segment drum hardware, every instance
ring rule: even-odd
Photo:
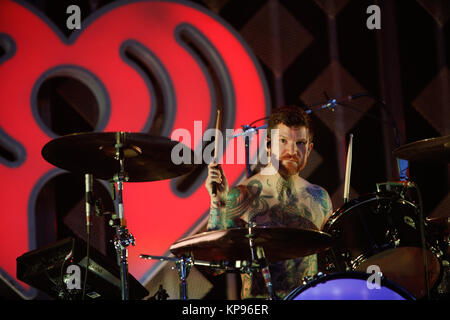
[[[245,236],[248,240],[249,247],[250,251],[250,261],[256,261],[255,256],[256,258],[254,244],[254,240],[256,236],[252,229],[255,227],[256,227],[256,223],[252,222],[249,222],[248,227],[248,234],[245,235]]]
[[[340,228],[333,230],[332,229],[331,235],[334,237],[332,238],[338,239],[342,237],[342,229],[338,229]]]
[[[382,247],[383,249],[388,247],[390,246],[397,247],[400,245],[400,241],[399,237],[398,230],[394,228],[393,230],[389,229],[386,232],[386,238],[389,242],[389,244]]]
[[[278,300],[278,299],[274,292],[272,284],[272,280],[269,268],[265,255],[263,247],[259,246],[257,248],[257,254],[259,265],[259,271],[260,271],[262,275],[268,291],[269,300]]]
[[[416,188],[416,184],[410,181],[406,180],[407,181],[397,181],[393,182],[393,181],[381,183],[377,183],[376,186],[376,190],[377,194],[385,194],[385,195],[389,194],[394,197],[402,199],[409,199],[408,191],[411,189],[415,189]]]
[[[403,219],[405,224],[409,225],[412,228],[416,229],[416,226],[414,221],[411,217],[407,216],[406,215]]]
[[[312,281],[317,280],[325,276],[325,274],[321,272],[318,272],[318,273],[312,276],[307,276],[302,279],[302,281],[303,285],[307,285],[308,283]]]
[[[254,133],[257,133],[258,131],[259,130],[267,128],[267,124],[257,127],[253,127],[252,125],[257,122],[260,121],[268,119],[270,117],[265,117],[252,122],[251,124],[247,125],[243,125],[241,126],[243,131],[242,133],[235,134],[230,137],[235,138],[243,136],[244,138],[245,153],[246,175],[249,179],[252,175],[250,164],[250,135]]]
[[[226,261],[217,262],[211,261],[196,260],[191,256],[170,257],[141,254],[140,257],[141,259],[167,261],[174,262],[176,266],[171,269],[177,269],[180,281],[180,285],[179,294],[181,300],[188,300],[188,296],[187,279],[191,269],[194,265],[210,267],[212,269],[216,269],[225,271],[230,272],[251,273],[256,268],[260,267],[257,265],[251,265],[246,262],[236,261],[234,266],[231,265],[230,262]]]
[[[324,265],[325,271],[330,272],[332,272],[336,270],[336,266],[334,262],[332,261],[336,261],[335,257],[333,260],[331,259],[327,256],[325,256],[325,261]]]
[[[172,245],[170,250],[175,256],[182,257],[188,255],[195,257],[194,262],[198,259],[209,261],[227,261],[235,266],[231,271],[236,271],[243,273],[261,272],[271,299],[277,299],[272,287],[272,280],[267,263],[306,256],[323,251],[331,247],[331,236],[325,232],[307,229],[275,227],[257,226],[251,222],[247,227],[235,228],[205,232],[184,238],[179,240]],[[286,243],[296,242],[299,246],[287,246]],[[224,266],[218,265],[219,269]]]
[[[183,256],[179,258],[172,257],[158,256],[149,255],[141,254],[140,257],[142,259],[156,259],[162,261],[170,261],[175,263],[180,279],[180,299],[184,300],[188,300],[187,287],[187,278],[189,274],[190,270],[194,263],[194,260],[190,257]]]
[[[439,258],[435,253],[433,242],[427,242],[425,255],[428,261],[425,266],[421,232],[421,220],[425,230],[425,223],[420,218],[420,213],[417,206],[411,201],[395,197],[390,193],[380,193],[364,195],[349,202],[334,212],[325,224],[322,230],[333,236],[334,244],[331,250],[327,253],[329,261],[333,262],[336,267],[334,271],[365,271],[369,265],[378,265],[385,276],[403,287],[419,298],[427,296],[428,290],[437,283],[441,269]],[[427,269],[428,288],[424,278],[425,268]],[[411,227],[410,219],[412,219],[416,228]],[[389,215],[382,210],[390,211]]]
[[[153,296],[148,299],[151,300],[166,300],[170,297],[169,296],[167,292],[163,287],[164,286],[160,285],[158,290]]]
[[[79,174],[92,174],[95,178],[108,180],[114,190],[113,199],[117,200],[118,214],[112,214],[110,225],[116,228],[116,233],[113,240],[117,255],[117,262],[120,268],[121,288],[122,300],[129,300],[128,275],[128,245],[135,245],[135,239],[128,229],[124,215],[123,192],[124,182],[132,182],[155,181],[171,178],[187,173],[193,170],[195,166],[186,164],[176,165],[171,161],[171,150],[179,143],[166,138],[140,133],[121,132],[111,132],[77,133],[57,138],[47,143],[42,150],[42,155],[45,160],[58,167]],[[187,146],[185,151],[193,153]],[[100,212],[100,203],[99,205],[98,214],[105,214]]]
[[[418,216],[421,247],[422,247],[424,271],[425,287],[426,285],[427,298],[430,299],[430,290],[431,290],[428,277],[428,267],[427,250],[425,235],[425,231],[426,223],[423,217],[423,211],[421,196],[419,188],[415,183],[405,180],[407,181],[393,182],[389,182],[381,184],[377,184],[377,193],[381,192],[385,195],[391,194],[392,195],[391,199],[394,200],[396,198],[398,202],[404,205],[409,204],[416,207],[416,216]],[[416,223],[411,216],[405,215],[402,222],[417,231]],[[413,189],[416,193],[418,205],[413,201],[410,194]],[[400,245],[400,243],[394,239],[394,243]]]
[[[375,211],[378,214],[386,214],[389,220],[389,214],[391,213],[392,209],[391,205],[392,203],[392,199],[384,199],[380,197],[379,198],[379,194],[376,195],[379,201]]]
[[[248,240],[249,247],[250,251],[250,265],[253,265],[256,260],[259,265],[258,269],[262,275],[267,288],[270,300],[278,300],[273,290],[271,276],[269,268],[264,251],[263,246],[257,246],[256,251],[256,256],[255,251],[254,242],[257,235],[252,230],[256,227],[256,223],[251,221],[248,225],[248,232],[245,236]]]

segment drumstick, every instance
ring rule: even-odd
[[[353,138],[353,134],[350,134],[349,146],[348,149],[346,167],[345,179],[344,190],[344,203],[347,203],[349,199],[350,180],[351,174],[352,153]]]
[[[219,140],[219,131],[220,115],[220,111],[221,110],[217,109],[216,123],[215,130],[216,130],[215,135],[214,158],[214,161],[217,162],[217,152]],[[215,197],[217,193],[217,183],[214,182],[212,186],[212,193]]]
[[[219,131],[220,115],[220,111],[218,108],[217,112],[216,121],[215,131],[216,129],[215,135],[215,139],[214,156],[214,161],[217,161],[217,153],[219,138],[218,140]]]

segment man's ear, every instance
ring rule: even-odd
[[[309,145],[308,152],[308,156],[310,154],[313,148],[314,144],[312,141]]]

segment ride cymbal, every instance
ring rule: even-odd
[[[394,150],[393,154],[395,157],[411,161],[429,161],[450,162],[450,135],[439,137],[426,139],[407,144],[400,147]]]
[[[119,132],[95,132],[93,133],[77,133],[57,138],[47,143],[43,148],[41,153],[45,160],[57,167],[76,173],[89,173],[99,179],[111,180],[120,172],[119,155],[122,157],[124,165],[125,181],[134,182],[155,181],[173,178],[187,173],[193,170],[195,166],[190,164],[183,164],[175,165],[171,158],[172,148],[179,143],[164,137],[150,135],[143,133]],[[183,152],[190,152],[192,162],[194,158],[192,150],[183,145]]]

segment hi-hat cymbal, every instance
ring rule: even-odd
[[[179,143],[161,136],[153,136],[143,133],[117,132],[97,132],[93,133],[77,133],[57,138],[47,143],[42,150],[42,156],[51,164],[74,173],[89,173],[99,179],[112,180],[119,171],[120,167],[119,162],[116,158],[116,143],[119,133],[121,137],[125,175],[129,178],[124,181],[133,182],[155,181],[173,178],[188,173],[194,169],[194,165],[188,164],[175,165],[171,158],[172,148]],[[192,150],[184,146],[183,152],[190,152],[192,161],[194,160]]]
[[[401,146],[393,151],[393,155],[398,158],[413,161],[429,161],[450,162],[450,135],[445,136],[421,140]]]
[[[332,246],[330,234],[319,231],[307,229],[276,227],[268,227],[262,226],[252,228],[255,253],[258,246],[263,247],[267,261],[272,262],[301,257],[324,251]],[[212,231],[198,234],[182,239],[176,242],[170,247],[170,251],[177,256],[188,255],[192,254],[195,259],[213,261],[223,261],[250,260],[251,256],[248,235],[248,228],[232,228],[232,229]]]

